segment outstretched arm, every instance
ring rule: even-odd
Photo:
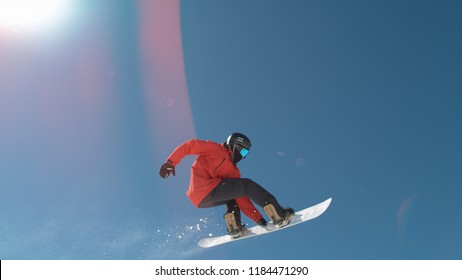
[[[206,153],[214,146],[213,142],[195,139],[192,139],[185,142],[176,148],[170,155],[165,163],[161,167],[159,173],[161,177],[165,179],[169,177],[170,174],[173,174],[175,177],[175,166],[180,163],[182,159],[188,155],[197,155],[202,153]]]
[[[168,160],[171,164],[175,166],[180,163],[183,158],[188,155],[197,155],[209,152],[213,148],[215,144],[213,142],[196,139],[192,139],[185,142],[179,146],[172,152],[168,158]]]

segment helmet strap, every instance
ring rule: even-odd
[[[236,145],[234,145],[232,151],[231,156],[231,160],[236,164],[241,160],[243,159],[242,155],[240,153],[236,148],[235,150]]]

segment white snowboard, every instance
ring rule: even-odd
[[[329,206],[333,198],[330,198],[316,205],[307,208],[297,212],[295,214],[291,219],[290,223],[284,227],[280,228],[276,228],[270,221],[266,227],[258,226],[258,225],[250,228],[246,231],[242,237],[237,238],[233,239],[228,235],[226,235],[201,239],[198,243],[199,247],[207,248],[231,242],[242,240],[250,237],[254,237],[260,235],[286,229],[290,227],[313,219],[319,216],[324,213]]]

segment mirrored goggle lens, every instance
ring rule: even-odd
[[[249,150],[245,148],[241,148],[240,153],[242,157],[246,157],[246,156],[249,152]]]

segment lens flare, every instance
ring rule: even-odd
[[[36,30],[40,30],[52,27],[59,24],[69,10],[70,0],[0,0],[0,28],[7,28],[14,31],[21,32],[26,32]]]
[[[419,194],[418,192],[411,195],[404,200],[401,204],[398,210],[397,215],[397,230],[398,238],[401,242],[405,240],[406,228],[408,222],[408,218],[410,210]]]

